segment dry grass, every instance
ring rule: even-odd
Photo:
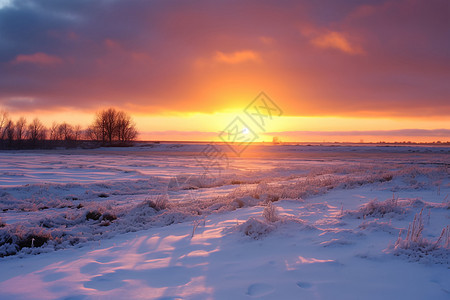
[[[443,228],[439,237],[436,241],[429,240],[422,235],[424,229],[423,212],[423,208],[419,213],[415,215],[413,222],[409,224],[405,239],[402,236],[402,231],[400,231],[399,236],[393,247],[393,254],[407,256],[410,260],[417,261],[431,261],[435,263],[450,264],[450,230],[449,225]]]

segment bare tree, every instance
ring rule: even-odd
[[[82,130],[81,125],[75,125],[73,128],[73,138],[76,142],[77,141],[81,139]]]
[[[37,145],[38,141],[41,141],[45,140],[46,136],[46,129],[45,127],[38,118],[36,118],[28,125],[27,136],[31,143],[34,147]]]
[[[92,125],[88,127],[87,128],[85,132],[85,138],[88,140],[100,141],[101,139],[101,135],[99,134],[99,130],[93,125]]]
[[[64,122],[58,126],[58,136],[59,136],[61,140],[69,141],[74,139],[74,133],[73,126]]]
[[[119,142],[126,143],[132,141],[137,137],[137,131],[135,125],[130,116],[123,112],[124,111],[119,111],[117,115],[117,137]]]
[[[15,127],[16,135],[16,139],[19,144],[20,144],[23,139],[25,138],[26,128],[26,120],[24,117],[20,117],[19,120],[17,120]]]
[[[87,128],[86,134],[89,139],[100,141],[111,145],[115,142],[122,144],[126,144],[136,139],[137,135],[136,127],[129,115],[122,111],[118,111],[113,108],[111,108],[101,111],[96,114],[96,118],[91,126]]]
[[[0,140],[4,140],[4,139],[6,136],[6,126],[9,121],[9,116],[8,112],[4,110],[0,110]]]
[[[59,126],[58,123],[55,122],[54,121],[49,129],[50,136],[50,140],[55,141],[60,140],[58,129]]]
[[[112,144],[114,137],[116,136],[117,130],[118,113],[117,112],[114,108],[110,108],[106,110],[105,110],[101,113],[103,121],[106,138],[110,145],[111,144]]]
[[[104,111],[100,111],[102,112],[97,112],[96,115],[95,119],[92,125],[88,127],[87,132],[87,136],[88,138],[93,140],[100,141],[105,144],[107,138],[106,137],[106,119],[104,116]]]
[[[91,140],[100,141],[104,144],[109,145],[125,145],[136,139],[138,133],[135,124],[130,116],[126,113],[113,108],[109,108],[97,113],[93,123],[87,129],[83,131],[81,125],[74,126],[65,122],[61,123],[55,122],[47,129],[41,121],[37,117],[28,125],[25,118],[21,117],[14,123],[9,117],[8,112],[0,109],[0,147],[10,148],[15,149],[25,147],[49,147],[64,146],[73,147],[78,145],[77,141],[81,140],[83,136]],[[47,137],[50,141],[46,141]]]
[[[8,140],[10,145],[11,145],[14,139],[15,135],[15,126],[13,121],[11,120],[9,120],[6,125],[5,128],[6,136]]]

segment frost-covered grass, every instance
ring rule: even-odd
[[[274,223],[275,222],[279,221],[280,218],[279,217],[276,208],[272,203],[273,202],[268,202],[263,212],[263,216],[266,222]]]
[[[403,256],[413,261],[421,261],[445,264],[450,265],[450,231],[448,225],[443,228],[440,235],[436,240],[432,240],[423,236],[423,232],[425,227],[423,216],[423,208],[421,211],[414,216],[414,220],[409,225],[404,238],[402,236],[403,230],[400,230],[398,238],[393,247],[389,247],[386,251],[392,253],[397,256]]]
[[[224,231],[227,232],[233,232],[237,231],[250,238],[256,240],[262,239],[270,234],[271,232],[279,230],[283,228],[288,228],[288,230],[316,230],[316,227],[295,216],[280,216],[275,205],[270,202],[264,203],[264,208],[260,217],[251,217],[244,222]]]
[[[407,210],[410,206],[410,200],[407,201],[407,203],[402,202],[401,204],[398,199],[394,197],[383,201],[378,201],[377,199],[373,199],[362,205],[359,209],[356,210],[342,211],[340,216],[344,217],[346,216],[355,217],[359,219],[365,219],[368,217],[382,218],[386,216],[400,216],[406,213]],[[422,201],[418,200],[419,204]]]
[[[448,168],[440,165],[413,165],[367,161],[354,163],[337,161],[333,163],[309,163],[296,160],[276,163],[266,159],[258,161],[264,168],[241,168],[245,161],[239,161],[219,177],[208,177],[191,163],[194,158],[181,157],[168,164],[166,160],[157,156],[150,161],[138,156],[105,156],[91,155],[69,156],[75,160],[66,160],[63,154],[54,157],[45,155],[31,159],[35,164],[29,167],[30,176],[42,169],[56,170],[69,177],[71,170],[93,174],[91,183],[86,179],[79,182],[53,183],[48,182],[4,187],[0,195],[0,207],[3,217],[0,221],[0,256],[15,254],[28,247],[20,240],[38,233],[45,236],[44,242],[33,244],[33,253],[62,248],[91,240],[96,240],[122,233],[198,219],[213,214],[262,205],[266,207],[264,220],[274,223],[279,220],[272,203],[286,199],[293,199],[302,203],[311,197],[328,194],[334,190],[348,190],[367,185],[394,191],[425,189],[445,189]],[[415,208],[427,205],[419,199],[400,200],[396,197],[382,201],[370,200],[355,210],[342,210],[339,215],[344,220],[348,217],[365,218],[402,218]],[[27,176],[26,164],[13,161],[20,171],[9,168],[6,176]],[[113,180],[100,181],[96,172],[103,172],[117,172]],[[120,174],[139,174],[127,180],[120,180]],[[256,161],[247,160],[250,165],[257,167]],[[161,170],[170,176],[157,176],[163,174]],[[30,160],[30,156],[24,156],[25,160]],[[259,221],[252,221],[255,227]]]
[[[242,224],[237,226],[237,230],[245,235],[250,237],[254,239],[259,239],[265,236],[275,229],[277,225],[276,223],[280,220],[275,206],[270,202],[268,202],[265,207],[262,214],[262,219],[254,217],[250,218]]]
[[[221,176],[213,178],[203,175],[194,163],[195,157],[182,155],[186,146],[173,148],[177,155],[139,153],[127,154],[129,150],[122,150],[120,155],[111,150],[103,150],[102,156],[89,154],[63,157],[49,153],[37,158],[23,157],[33,163],[27,168],[20,155],[8,155],[7,164],[0,168],[9,173],[0,179],[0,183],[5,182],[0,193],[0,269],[14,271],[0,272],[0,287],[4,299],[30,298],[38,292],[45,298],[136,298],[150,294],[157,298],[239,299],[248,297],[275,299],[353,298],[368,299],[413,297],[444,299],[450,287],[446,281],[449,260],[448,221],[450,181],[447,153],[418,151],[412,160],[404,150],[398,152],[394,149],[357,149],[355,157],[352,148],[341,153],[328,149],[309,155],[312,148],[270,147],[273,155],[237,159]],[[46,162],[49,170],[57,170],[65,176],[40,174]],[[78,170],[72,181],[66,180],[73,170]],[[36,182],[35,177],[41,177],[43,182]],[[15,184],[9,184],[15,175]]]
[[[260,205],[266,205],[265,220],[274,223],[278,220],[272,203],[284,199],[294,199],[301,202],[310,197],[325,194],[335,189],[351,189],[366,185],[375,185],[381,187],[387,184],[393,189],[413,178],[421,177],[423,188],[431,188],[436,180],[442,180],[442,169],[427,167],[422,169],[395,165],[390,168],[385,164],[358,164],[318,166],[308,166],[309,172],[305,172],[305,166],[280,168],[278,165],[275,179],[271,168],[260,172],[250,171],[242,173],[242,180],[236,181],[237,174],[225,174],[219,178],[207,178],[203,175],[176,176],[165,179],[150,176],[148,180],[117,181],[106,183],[95,183],[39,184],[5,188],[1,194],[0,208],[13,223],[4,222],[0,229],[0,257],[18,253],[29,244],[21,241],[37,234],[44,235],[45,239],[33,245],[33,253],[63,248],[91,240],[96,240],[120,233],[141,230],[157,226],[163,226],[195,219],[207,215]],[[383,201],[371,200],[361,206],[358,210],[341,212],[341,218],[345,215],[364,219],[368,217],[382,218],[386,215],[402,215],[412,207],[419,207],[425,205],[419,200],[400,201],[394,198]],[[256,219],[251,221],[253,228],[265,226]],[[265,230],[272,230],[270,223]],[[16,218],[26,214],[26,218]]]
[[[248,236],[253,239],[259,239],[267,235],[275,229],[277,227],[269,222],[260,219],[258,218],[252,217],[243,223],[244,224],[239,225],[237,229],[245,235]]]

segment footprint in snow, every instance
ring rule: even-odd
[[[275,290],[273,286],[267,284],[261,283],[256,283],[254,284],[253,284],[248,287],[247,294],[248,295],[252,297],[259,297],[267,295],[271,293]]]
[[[125,285],[125,282],[120,279],[115,272],[111,273],[108,273],[104,275],[101,275],[93,277],[90,281],[84,283],[84,287],[86,288],[93,289],[100,291],[109,291],[114,289],[119,288]]]

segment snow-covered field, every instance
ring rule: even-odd
[[[450,147],[403,146],[395,147],[355,146],[258,145],[248,148],[241,158],[234,158],[229,151],[229,167],[212,178],[197,163],[206,144],[154,144],[140,147],[112,149],[0,152],[0,299],[350,299],[450,299]]]

